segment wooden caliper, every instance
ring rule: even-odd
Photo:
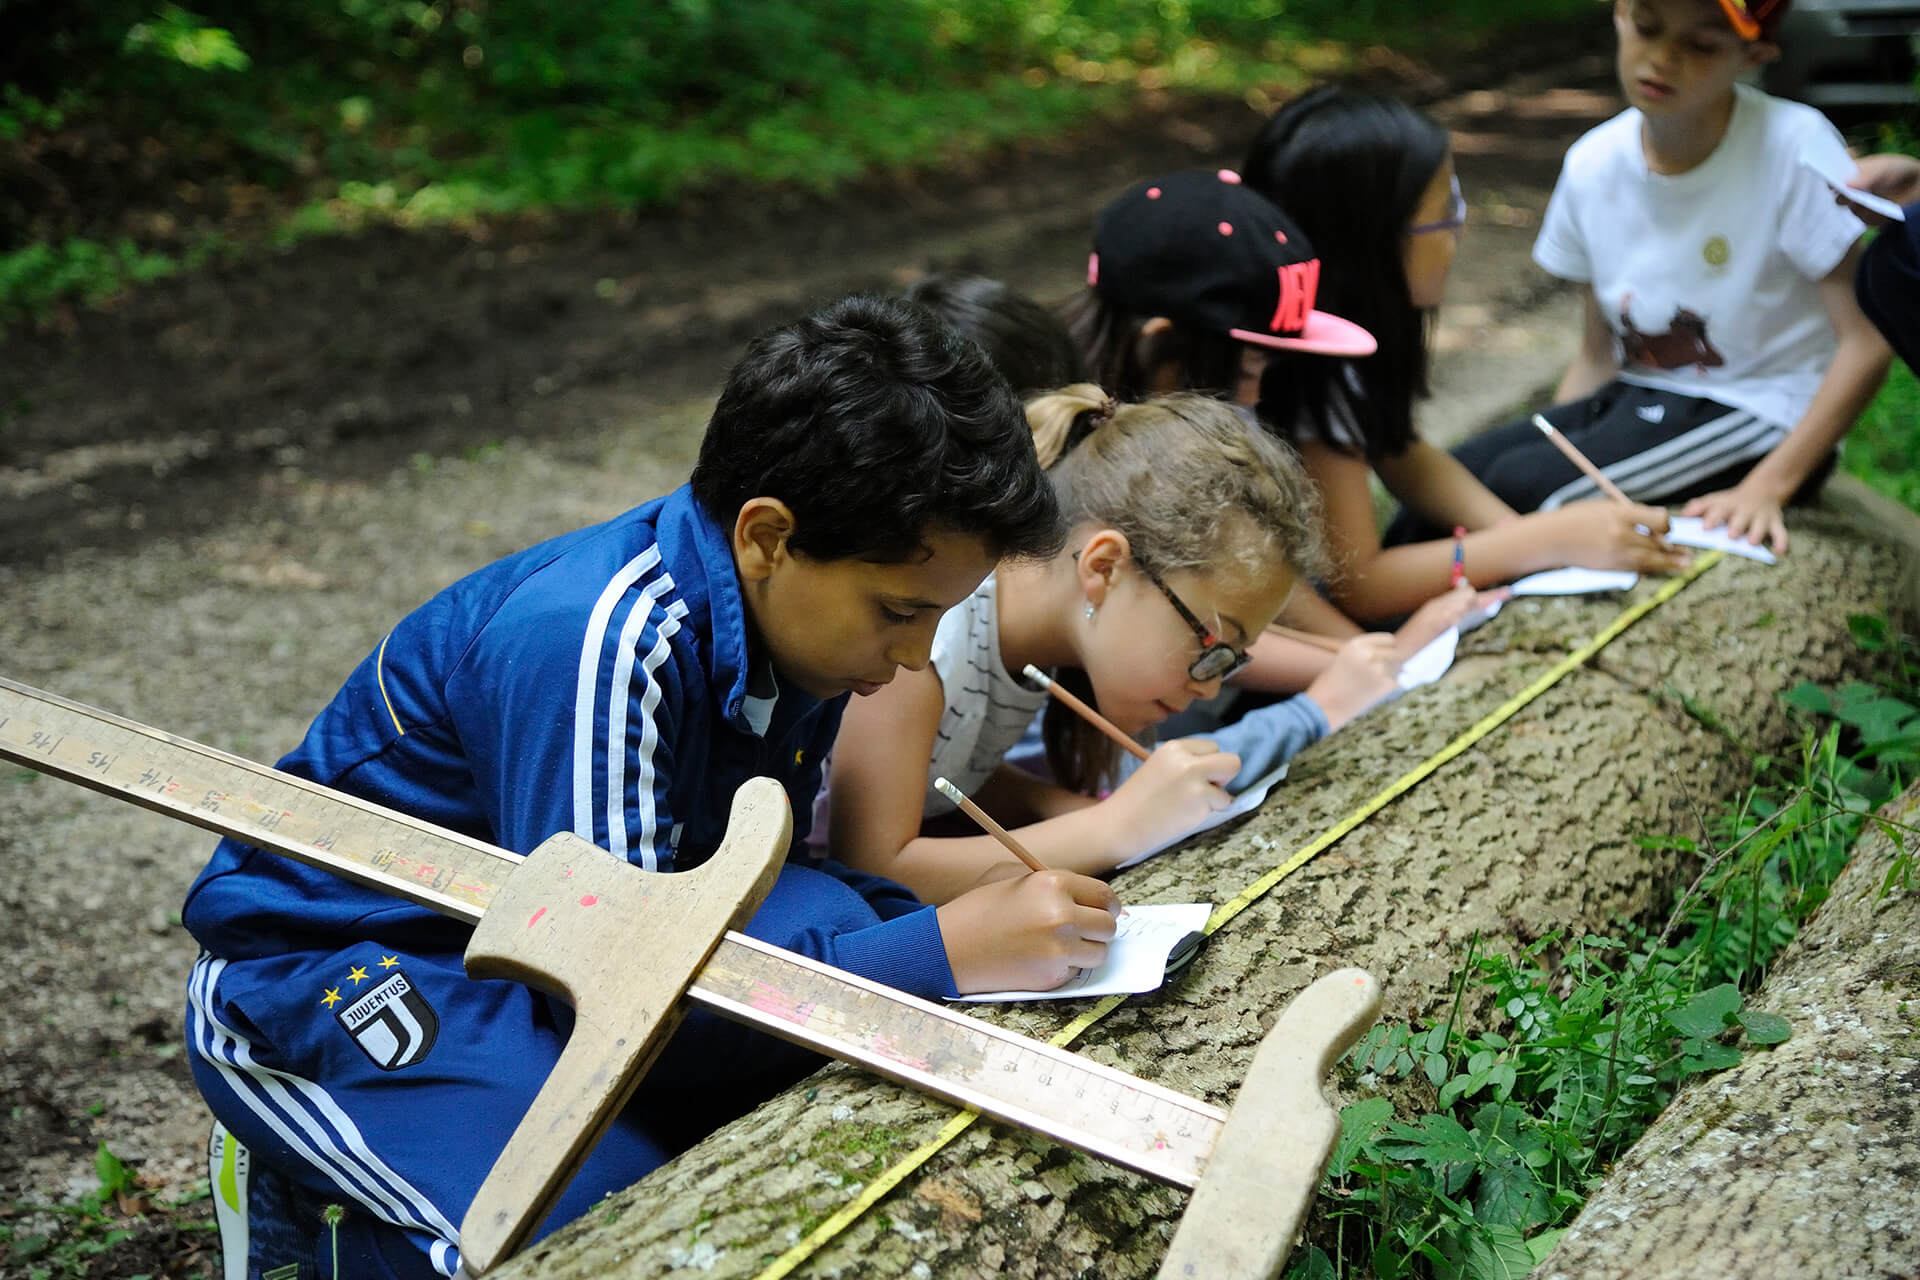
[[[1272,1277],[1280,1272],[1340,1128],[1320,1089],[1327,1070],[1379,1014],[1378,984],[1358,968],[1325,975],[1294,998],[1259,1048],[1231,1113],[1114,1069],[735,933],[769,892],[790,846],[791,814],[783,790],[769,778],[750,781],[736,793],[723,846],[695,871],[650,874],[569,833],[552,836],[525,858],[292,776],[0,677],[0,757],[90,787],[475,924],[464,962],[471,977],[516,979],[567,1001],[577,1013],[573,1032],[554,1070],[498,1158],[460,1226],[463,1267],[477,1277],[524,1245],[668,1039],[689,1001],[928,1093],[1194,1191],[1160,1274],[1164,1277]]]

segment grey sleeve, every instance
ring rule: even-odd
[[[1236,721],[1200,735],[1242,758],[1242,767],[1225,789],[1230,793],[1237,793],[1330,732],[1323,710],[1305,693],[1256,709]]]

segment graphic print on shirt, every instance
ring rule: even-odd
[[[1636,328],[1631,315],[1632,294],[1628,294],[1622,300],[1619,311],[1620,330],[1624,361],[1669,371],[1689,367],[1700,369],[1725,365],[1725,359],[1708,338],[1708,324],[1705,317],[1685,306],[1677,306],[1666,332],[1655,334],[1646,333]]]
[[[422,1061],[434,1045],[439,1027],[436,1013],[393,956],[382,956],[379,967],[387,970],[364,994],[343,996],[339,987],[329,987],[321,1002],[333,1011],[337,1022],[376,1066],[385,1071],[396,1071]],[[365,967],[352,966],[343,986],[350,982],[357,987],[370,979]]]

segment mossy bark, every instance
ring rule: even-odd
[[[1773,1275],[1813,1280],[1920,1276],[1920,1228],[1913,1215],[1920,1198],[1920,893],[1886,881],[1902,848],[1879,829],[1863,838],[1829,899],[1785,953],[1748,1007],[1781,1015],[1794,1025],[1790,1040],[1686,1088],[1615,1168],[1535,1274],[1545,1280]],[[1904,826],[1920,821],[1920,784],[1881,811]],[[1901,831],[1907,848],[1920,852],[1920,841]]]
[[[1882,539],[1830,514],[1796,522],[1793,553],[1775,568],[1732,558],[1712,569],[1490,735],[1299,870],[1219,932],[1178,987],[1125,1004],[1079,1041],[1078,1052],[1215,1103],[1228,1104],[1259,1039],[1289,998],[1315,977],[1341,965],[1361,965],[1383,980],[1388,1020],[1442,1013],[1469,938],[1528,941],[1556,929],[1590,930],[1661,913],[1698,865],[1688,854],[1642,847],[1637,837],[1686,832],[1751,779],[1749,752],[1783,749],[1795,732],[1775,695],[1804,679],[1828,684],[1866,669],[1845,619],[1886,609],[1900,591],[1901,559]],[[688,1265],[714,1277],[752,1275],[896,1160],[938,1132],[954,1110],[837,1063],[737,1121],[494,1273],[508,1280],[655,1275]],[[1154,1273],[1186,1195],[1025,1133],[979,1123],[823,1248],[800,1274],[867,1277],[1080,1276],[1118,1279]],[[1450,676],[1368,716],[1296,759],[1290,778],[1256,816],[1117,877],[1120,896],[1133,902],[1226,901],[1501,705],[1614,618],[1626,599],[1522,600],[1468,639]],[[1042,1039],[1064,1026],[1082,1007],[1063,1001],[972,1011]],[[1660,588],[1643,581],[1633,600]]]

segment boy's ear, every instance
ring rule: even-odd
[[[1124,534],[1111,528],[1103,528],[1095,531],[1085,539],[1074,561],[1080,587],[1086,600],[1097,608],[1104,603],[1119,569],[1130,557],[1130,544]]]
[[[744,581],[760,581],[769,577],[780,563],[790,557],[788,543],[796,527],[794,515],[784,502],[770,497],[754,497],[743,504],[738,513],[732,535],[732,549],[738,571]]]
[[[1748,41],[1746,52],[1746,63],[1749,68],[1758,68],[1779,58],[1782,51],[1777,43],[1765,40]]]

